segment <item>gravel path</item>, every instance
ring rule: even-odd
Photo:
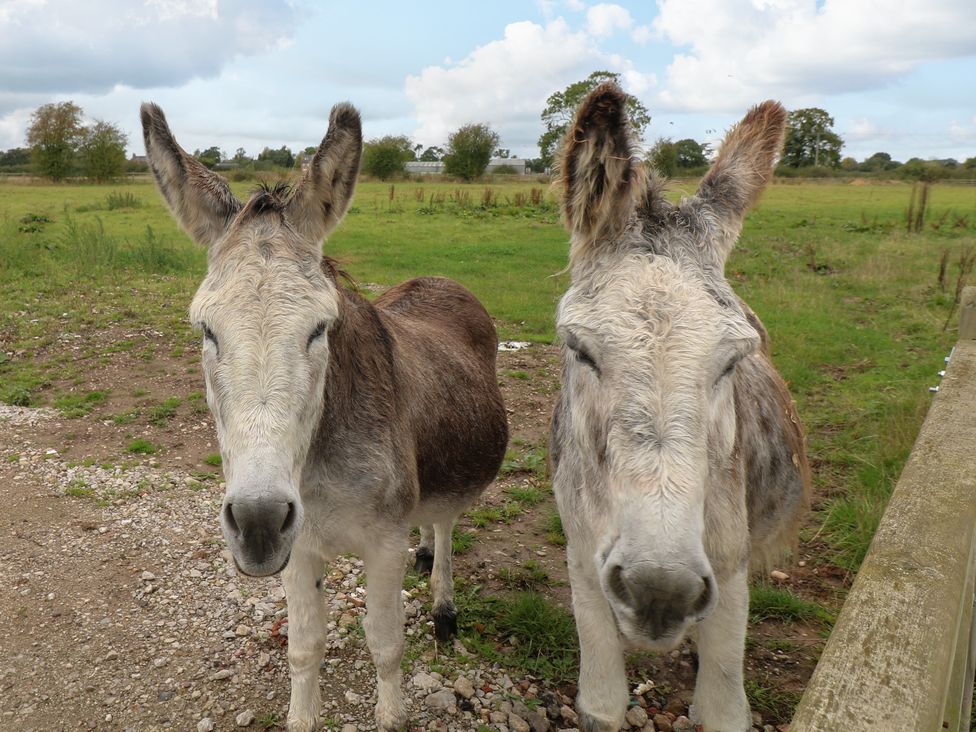
[[[288,707],[287,611],[280,579],[239,577],[223,545],[217,521],[222,485],[163,468],[149,459],[132,466],[71,466],[33,434],[35,426],[58,417],[57,412],[0,406],[0,502],[4,507],[0,537],[0,606],[8,624],[0,642],[0,730],[115,729],[132,730],[280,728]],[[576,728],[572,700],[562,692],[510,674],[471,655],[457,642],[452,653],[439,652],[432,637],[432,621],[424,609],[429,589],[424,584],[405,592],[408,648],[417,659],[403,677],[412,716],[411,730],[522,732]],[[321,672],[323,728],[350,732],[373,729],[374,672],[360,627],[366,600],[361,561],[349,556],[332,564],[322,588],[330,613],[328,648]],[[627,729],[693,730],[681,704],[664,710],[649,705],[651,683],[636,689]]]

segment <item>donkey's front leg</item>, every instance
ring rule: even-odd
[[[751,711],[744,691],[743,672],[743,660],[749,600],[746,569],[737,571],[724,582],[718,582],[719,601],[712,613],[700,623],[697,632],[699,666],[691,714],[693,720],[703,726],[704,732],[741,732],[749,730],[752,725]]]
[[[401,690],[401,663],[404,645],[404,608],[402,594],[407,544],[405,531],[394,530],[378,540],[364,552],[367,580],[367,613],[364,625],[367,641],[377,672],[377,701],[375,713],[377,727],[380,732],[399,730],[408,720]]]
[[[581,732],[616,732],[622,727],[628,698],[626,676],[623,658],[623,650],[611,609],[600,586],[596,568],[591,557],[577,558],[571,548],[568,552],[568,566],[572,589],[573,605],[581,649],[580,675],[577,707]]]
[[[287,597],[289,634],[288,655],[291,678],[291,697],[287,721],[288,732],[306,732],[317,729],[320,699],[319,686],[319,669],[325,646],[326,610],[320,590],[320,581],[328,558],[314,547],[309,540],[300,536],[293,547],[291,559],[282,575]]]

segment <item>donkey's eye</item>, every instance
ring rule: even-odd
[[[729,363],[724,369],[716,380],[716,384],[717,384],[727,377],[732,374],[737,364],[739,359],[737,358]]]
[[[215,335],[209,327],[205,323],[200,325],[203,332],[204,338],[212,343],[215,348],[219,348],[218,340]]]
[[[313,342],[324,334],[326,329],[326,323],[321,321],[310,334],[307,341],[306,348],[310,348]]]
[[[600,374],[600,370],[597,364],[593,358],[585,349],[577,347],[573,349],[573,351],[578,361],[592,369],[598,377]]]

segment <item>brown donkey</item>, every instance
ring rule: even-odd
[[[724,266],[746,214],[763,190],[782,142],[787,112],[776,102],[766,102],[753,109],[729,134],[695,196],[674,205],[665,200],[659,183],[646,178],[626,116],[624,94],[613,84],[597,87],[581,105],[563,143],[560,162],[563,218],[571,234],[571,284],[557,310],[557,330],[563,342],[562,391],[554,412],[550,444],[555,493],[568,539],[568,559],[581,651],[578,709],[583,732],[616,732],[622,724],[628,696],[623,657],[625,646],[656,650],[670,649],[694,628],[700,661],[692,714],[706,731],[741,732],[752,725],[743,683],[743,657],[748,605],[748,560],[767,560],[792,545],[799,517],[808,500],[809,476],[802,431],[786,386],[770,361],[764,327],[724,280]]]
[[[293,191],[281,186],[259,190],[242,206],[224,181],[178,147],[158,106],[144,104],[142,118],[148,160],[161,191],[178,222],[199,243],[209,248],[209,268],[190,308],[191,321],[203,333],[203,363],[208,402],[216,422],[227,487],[221,515],[223,533],[241,573],[266,576],[282,571],[289,609],[289,658],[292,686],[288,729],[316,730],[319,710],[318,670],[324,650],[326,609],[317,586],[329,560],[339,552],[355,552],[364,558],[369,583],[365,634],[378,674],[377,728],[398,730],[407,719],[400,684],[404,616],[401,594],[410,525],[425,526],[419,565],[432,560],[435,631],[446,638],[456,629],[451,572],[451,533],[454,520],[496,476],[507,442],[506,416],[495,373],[497,338],[491,319],[471,293],[449,279],[410,279],[371,303],[340,285],[334,263],[322,255],[321,239],[342,219],[353,195],[362,147],[360,116],[352,106],[341,103],[332,110],[329,129],[303,179]]]

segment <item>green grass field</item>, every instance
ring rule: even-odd
[[[727,270],[735,287],[768,325],[777,362],[790,383],[808,432],[820,511],[806,537],[843,568],[857,568],[927,408],[943,357],[955,339],[955,320],[943,331],[955,293],[958,257],[976,242],[976,187],[937,186],[931,191],[928,222],[921,234],[904,233],[909,185],[775,184],[749,218]],[[186,309],[206,266],[205,255],[178,231],[149,179],[111,186],[0,183],[0,401],[24,405],[51,404],[58,396],[45,393],[43,385],[84,368],[85,359],[104,361],[133,345],[125,339],[88,339],[85,334],[148,328],[165,333],[174,350],[197,347],[186,320]],[[394,184],[361,183],[350,213],[325,246],[359,282],[386,285],[423,273],[454,277],[474,291],[497,320],[501,337],[552,342],[554,306],[565,285],[567,238],[559,223],[554,194],[544,182],[472,184],[398,182]],[[945,290],[936,282],[943,251],[950,252]],[[674,195],[693,193],[693,183],[676,182]],[[236,193],[245,196],[250,184],[234,184]]]

